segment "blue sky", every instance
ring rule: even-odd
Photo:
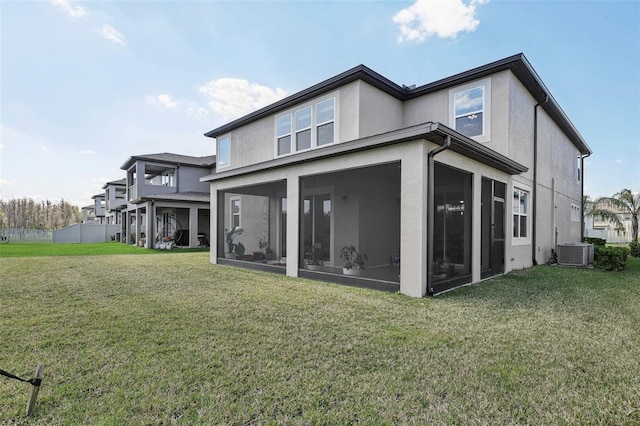
[[[167,152],[195,155],[213,155],[215,141],[202,135],[215,127],[362,63],[399,84],[425,84],[522,51],[594,152],[586,161],[585,193],[593,197],[612,194],[626,187],[640,192],[640,1],[508,1],[490,0],[346,1],[319,2],[305,1],[0,1],[0,195],[3,199],[29,197],[38,200],[63,198],[78,205],[88,205],[106,181],[125,177],[120,167],[130,155]]]

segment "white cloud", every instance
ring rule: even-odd
[[[189,117],[192,117],[198,121],[208,123],[210,115],[208,110],[200,106],[196,103],[191,103],[187,108],[186,112]]]
[[[178,104],[171,99],[170,95],[166,94],[162,94],[155,96],[147,96],[146,100],[149,104],[160,105],[167,109],[176,108]]]
[[[73,18],[80,18],[85,16],[87,12],[86,9],[80,6],[73,6],[66,0],[52,0],[51,3],[64,13]]]
[[[397,42],[410,41],[423,42],[429,37],[434,35],[441,38],[456,38],[460,32],[473,32],[480,22],[476,18],[476,10],[477,6],[487,3],[489,0],[417,0],[413,5],[400,11],[393,17],[393,21],[398,24],[401,34]]]
[[[146,103],[165,109],[183,113],[187,116],[199,122],[207,125],[211,125],[210,113],[207,109],[202,107],[201,105],[194,101],[185,99],[176,99],[167,94],[163,94],[159,95],[146,97]]]
[[[47,154],[51,154],[53,151],[44,146],[40,147],[41,151]]]
[[[280,88],[273,89],[268,87],[253,83],[248,82],[247,80],[234,78],[221,78],[209,82],[200,88],[199,92],[207,97],[207,103],[213,112],[220,115],[226,121],[233,120],[274,102],[286,96],[286,91]]]
[[[82,154],[87,155],[94,155],[95,153],[95,151],[91,150],[86,150],[82,151]]]
[[[624,162],[623,161],[622,159],[616,159],[615,162],[616,164],[620,164]]]
[[[107,24],[103,25],[101,33],[102,37],[106,39],[114,42],[124,46],[125,42],[125,38],[123,34],[118,31],[113,27]]]
[[[0,144],[0,150],[4,149],[6,147],[2,144]]]

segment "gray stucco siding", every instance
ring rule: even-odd
[[[360,113],[359,121],[360,125],[359,138],[370,136],[396,130],[401,128],[403,124],[403,103],[396,98],[378,89],[361,81],[360,86],[359,107]]]

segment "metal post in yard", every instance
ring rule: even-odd
[[[26,415],[29,416],[32,414],[41,383],[43,378],[44,364],[40,363],[36,369],[34,382],[32,384],[32,390],[31,394],[26,410]]]

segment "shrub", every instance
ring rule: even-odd
[[[595,246],[604,246],[606,243],[606,239],[599,238],[595,237],[586,237],[582,240],[586,243],[592,244]]]
[[[628,247],[621,247],[603,246],[597,245],[595,248],[595,253],[593,265],[595,268],[607,271],[620,271],[624,270],[626,266],[626,262],[629,251]]]
[[[636,242],[631,242],[629,245],[629,249],[630,253],[629,254],[634,257],[640,257],[640,242]]]

